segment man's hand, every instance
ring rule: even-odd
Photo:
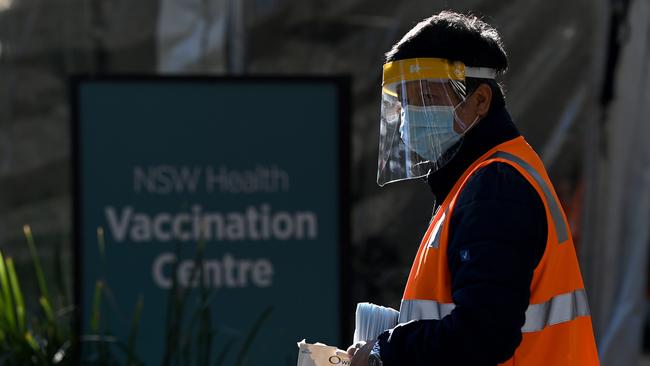
[[[348,347],[347,352],[351,359],[353,357],[357,350],[364,346],[366,342],[364,341],[360,341]]]
[[[363,341],[349,347],[347,351],[351,358],[351,362],[350,366],[368,366],[368,357],[376,341],[363,342]]]

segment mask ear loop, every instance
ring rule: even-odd
[[[458,96],[462,100],[458,104],[453,107],[454,120],[458,120],[459,123],[464,130],[466,127],[463,121],[456,117],[456,111],[459,106],[467,100],[466,94],[467,90],[463,82],[454,79],[450,79],[449,82],[453,90]]]
[[[457,120],[464,133],[469,129],[463,120],[457,117],[456,111],[462,104],[466,102],[468,98],[466,94],[466,89],[464,84],[458,81],[452,79],[451,82],[453,88],[458,94],[461,100],[453,109],[454,113],[454,119]],[[470,126],[474,126],[479,119],[478,114],[475,119],[471,122]]]
[[[466,87],[463,82],[457,80],[451,79],[450,78],[450,83],[453,89],[463,101],[467,98],[466,97],[467,92]]]
[[[454,108],[454,118],[459,124],[463,131],[463,133],[466,133],[469,129],[462,119],[459,118],[456,113],[457,108],[467,100],[465,99],[457,104]],[[473,127],[479,119],[479,115],[477,114],[476,118],[471,122],[470,126]]]

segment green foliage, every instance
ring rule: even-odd
[[[212,304],[217,295],[215,291],[207,287],[203,263],[205,248],[205,241],[199,241],[194,262],[198,264],[194,267],[189,280],[190,284],[198,280],[198,290],[191,287],[183,288],[179,286],[174,275],[168,298],[165,343],[162,366],[183,366],[187,365],[206,366],[223,366],[227,365],[242,366],[248,365],[247,360],[251,345],[259,331],[272,312],[271,306],[264,310],[246,333],[235,336],[230,335],[222,344],[215,344],[214,341],[218,332],[212,321]],[[176,246],[176,259],[181,257],[180,246]],[[172,266],[172,274],[177,272],[177,261]],[[196,303],[188,303],[195,298]]]
[[[64,281],[62,257],[57,253],[54,277],[45,275],[30,227],[26,225],[23,230],[29,250],[39,293],[35,297],[39,307],[34,311],[28,311],[13,260],[0,252],[0,366],[11,365],[79,365],[114,366],[139,366],[144,364],[137,355],[137,342],[141,318],[144,310],[144,299],[141,295],[134,307],[128,339],[125,343],[113,335],[107,316],[110,311],[119,311],[106,278],[105,267],[107,249],[102,228],[98,228],[97,233],[101,276],[96,280],[88,322],[90,328],[77,334],[74,301],[69,295]],[[250,348],[258,332],[274,310],[270,307],[261,313],[247,333],[229,337],[220,345],[214,345],[217,332],[212,320],[212,303],[216,295],[214,291],[207,288],[203,265],[196,265],[191,278],[200,282],[199,290],[178,287],[175,276],[168,296],[164,352],[162,366],[196,365],[201,366],[224,366],[230,358],[235,366],[245,366]],[[205,242],[199,242],[195,262],[203,263]],[[54,278],[54,287],[49,287],[47,280]],[[177,246],[177,258],[180,258],[180,246]],[[172,271],[176,272],[176,262]]]
[[[38,310],[32,313],[28,313],[25,304],[24,296],[12,257],[5,257],[0,251],[0,365],[73,365],[72,348],[72,322],[69,314],[54,307],[48,293],[45,277],[36,249],[30,228],[25,225],[24,232],[31,255],[36,277],[39,285]]]

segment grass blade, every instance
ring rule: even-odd
[[[34,352],[38,352],[41,350],[40,349],[31,332],[27,332],[24,337],[26,342],[31,348]]]
[[[23,230],[31,255],[34,266],[41,295],[45,297],[50,304],[51,302],[51,297],[50,299],[47,285],[38,253],[35,244],[31,229],[29,225],[24,225]]]
[[[47,322],[46,330],[47,334],[48,342],[55,342],[59,343],[65,341],[65,336],[62,329],[58,324],[53,310],[51,305],[45,297],[41,296],[39,299],[39,303],[45,315]]]
[[[224,366],[224,362],[229,353],[229,352],[233,345],[235,341],[235,339],[229,339],[225,344],[223,348],[217,357],[216,361],[214,365],[217,366]]]
[[[14,305],[11,293],[11,288],[9,282],[5,261],[0,251],[0,285],[2,289],[2,295],[4,299],[4,312],[1,314],[4,318],[9,327],[10,332],[16,332],[16,323],[14,311]]]
[[[45,296],[41,296],[39,299],[39,302],[41,306],[42,307],[48,321],[53,325],[56,321],[54,313],[50,304]]]
[[[269,317],[273,310],[273,306],[269,306],[264,310],[260,316],[256,321],[251,328],[248,335],[244,341],[243,345],[237,357],[235,364],[237,366],[243,366],[246,357],[249,349],[253,342],[255,337],[265,321]]]
[[[104,260],[105,258],[105,246],[104,231],[103,227],[99,226],[97,229],[98,248],[101,259]]]
[[[6,325],[7,320],[8,319],[4,318],[4,313],[8,306],[8,305],[9,304],[5,305],[5,298],[3,288],[4,290],[4,284],[3,286],[2,281],[0,281],[0,331],[5,328],[6,328],[7,324]],[[0,260],[2,259],[1,252],[0,253]],[[0,264],[1,267],[4,264]],[[1,343],[0,341],[0,345],[1,347]]]
[[[181,333],[180,324],[184,308],[183,296],[178,285],[177,276],[172,276],[172,286],[168,291],[165,332],[165,342],[162,366],[171,366],[174,362],[174,360],[178,360],[180,348],[179,340]],[[172,264],[171,273],[177,273],[180,254],[180,245],[176,242],[175,249],[175,259]]]
[[[91,330],[92,334],[99,334],[99,329],[101,313],[101,307],[103,287],[104,286],[102,281],[97,281],[96,284],[93,299],[92,311],[91,316]]]
[[[16,311],[17,329],[21,334],[25,332],[25,309],[23,297],[13,263],[13,261],[11,258],[7,258],[6,262],[7,270],[14,300],[15,310]]]
[[[63,245],[61,241],[57,240],[55,246],[54,275],[53,274],[56,299],[50,299],[51,303],[50,304],[55,308],[59,309],[64,307],[73,301],[72,300],[69,287],[66,281],[64,255]]]
[[[143,307],[143,297],[139,296],[138,302],[137,302],[132,323],[128,341],[128,347],[127,351],[128,355],[127,365],[131,366],[137,364],[135,357],[136,353],[136,345],[137,335],[140,323],[141,315]]]

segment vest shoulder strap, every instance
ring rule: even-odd
[[[568,229],[559,203],[546,181],[534,167],[524,160],[513,154],[502,151],[497,151],[486,160],[497,159],[502,160],[519,167],[530,176],[541,189],[550,212],[557,237],[558,244],[566,243],[569,239]]]

